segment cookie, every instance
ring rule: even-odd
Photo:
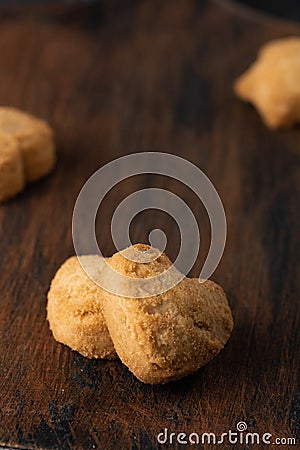
[[[16,142],[11,136],[4,134],[0,132],[0,202],[7,200],[23,190],[25,183],[25,178],[22,158]]]
[[[257,60],[251,65],[249,69],[236,80],[234,84],[234,91],[238,97],[253,104],[257,109],[266,125],[271,128],[290,127],[295,124],[300,122],[300,37],[290,37],[281,39],[273,40],[266,44],[260,49]]]
[[[104,292],[103,313],[116,351],[121,360],[134,374],[141,382],[153,384],[164,383],[177,379],[194,372],[209,361],[221,351],[230,336],[233,326],[231,311],[224,293],[221,287],[210,281],[199,283],[198,279],[184,278],[181,282],[168,291],[153,297],[141,298],[122,297],[108,292]],[[122,253],[117,253],[109,259],[109,265],[117,272],[130,278],[149,278],[163,272],[171,265],[171,261],[164,254],[151,263],[142,263],[129,261],[130,249],[125,258]],[[114,277],[112,271],[104,267],[102,277]],[[146,251],[149,247],[140,244],[130,247],[142,251]],[[118,282],[117,278],[111,280],[111,285]]]
[[[47,317],[52,332],[55,339],[89,358],[106,358],[111,359],[117,357],[102,312],[102,289],[93,282],[86,274],[82,268],[77,257],[71,257],[60,267],[53,280],[48,294]],[[102,259],[98,256],[89,255],[80,257],[84,259],[89,269],[89,273],[97,271],[101,267]]]
[[[53,133],[50,127],[46,122],[26,113],[10,107],[0,107],[0,131],[9,135],[14,138],[17,142],[19,149],[22,154],[26,181],[29,182],[35,181],[49,173],[53,169],[56,160]]]

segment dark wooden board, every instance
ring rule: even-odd
[[[253,60],[260,45],[270,39],[300,32],[298,25],[253,13],[233,5],[186,0],[114,2],[106,1],[93,4],[55,6],[7,7],[0,12],[0,104],[20,107],[48,120],[56,130],[59,159],[55,172],[0,208],[0,299],[0,445],[22,448],[157,449],[157,434],[166,427],[172,432],[214,432],[220,434],[236,427],[236,422],[245,421],[252,432],[272,433],[274,437],[296,437],[300,440],[299,313],[299,182],[300,129],[271,132],[265,127],[252,107],[237,100],[232,93],[232,82]],[[208,365],[186,379],[164,386],[150,386],[140,383],[121,363],[86,359],[53,340],[46,321],[46,294],[53,275],[62,262],[73,253],[71,230],[72,210],[81,186],[95,170],[114,158],[134,151],[167,151],[186,158],[200,167],[217,187],[225,206],[228,224],[228,239],[224,256],[213,278],[225,288],[233,309],[235,329],[225,350]],[[155,185],[177,192],[191,205],[202,226],[203,249],[191,274],[197,275],[209,238],[208,222],[203,209],[185,186],[157,177],[136,178],[113,191],[99,218],[99,239],[105,256],[115,251],[108,234],[112,211],[124,196],[140,187]],[[163,215],[148,214],[137,218],[133,231],[134,241],[145,241],[150,228],[163,226],[169,237],[168,253],[174,259],[177,239],[176,226]]]

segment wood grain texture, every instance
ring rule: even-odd
[[[10,8],[0,11],[0,104],[20,107],[48,120],[56,130],[59,158],[55,172],[0,208],[0,300],[0,444],[21,448],[75,449],[158,449],[156,435],[166,427],[172,432],[226,432],[242,420],[247,421],[249,432],[272,433],[276,437],[296,437],[300,440],[300,389],[299,264],[299,184],[300,129],[274,133],[265,128],[254,109],[236,99],[232,92],[232,82],[255,57],[258,47],[269,39],[300,32],[299,26],[254,14],[247,15],[243,9],[203,1],[181,0],[122,2],[106,0],[93,5]],[[213,181],[224,203],[228,224],[228,241],[223,259],[213,278],[224,287],[233,309],[235,328],[227,347],[215,360],[192,376],[165,386],[148,386],[141,383],[119,362],[88,360],[54,341],[48,328],[45,310],[47,289],[56,269],[73,251],[71,232],[72,209],[81,186],[92,173],[107,162],[124,154],[148,150],[169,152],[186,158],[200,167]],[[197,275],[209,242],[209,224],[204,210],[186,187],[160,177],[135,177],[113,190],[98,217],[99,242],[105,255],[110,255],[114,250],[109,234],[110,219],[114,209],[128,193],[147,186],[164,187],[180,195],[192,208],[201,225],[203,248],[191,274]],[[163,213],[138,216],[132,228],[133,241],[145,241],[150,228],[163,227],[169,238],[167,252],[172,259],[176,256],[178,237],[175,225]]]

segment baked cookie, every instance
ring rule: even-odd
[[[236,80],[234,84],[234,90],[237,96],[243,100],[251,102],[257,109],[266,125],[271,128],[288,127],[300,122],[300,37],[290,37],[281,39],[274,40],[264,45],[259,51],[257,60],[251,65],[249,69]]]
[[[106,358],[111,359],[117,357],[102,313],[102,289],[95,284],[86,274],[82,268],[77,256],[69,258],[60,268],[53,279],[48,295],[47,318],[54,337],[57,341],[67,345],[88,358]],[[89,273],[94,274],[103,263],[101,257],[92,255],[81,256],[89,269]]]
[[[11,136],[4,134],[0,132],[0,202],[7,200],[23,190],[25,183],[25,178],[22,158],[16,142]]]
[[[210,281],[200,284],[198,279],[192,279],[184,278],[180,283],[166,292],[156,296],[144,298],[125,298],[108,292],[104,292],[103,312],[109,331],[117,353],[122,361],[134,374],[141,381],[152,384],[163,383],[178,379],[195,371],[212,359],[223,348],[231,333],[233,326],[233,322],[230,308],[223,290],[216,284]],[[121,274],[131,278],[147,278],[165,271],[171,264],[170,260],[164,254],[151,263],[146,263],[133,262],[127,259],[130,255],[130,249],[147,250],[148,246],[139,244],[129,248],[125,259],[122,253],[117,253],[108,260],[110,267]],[[103,277],[113,277],[113,272],[105,267],[102,272]]]
[[[53,133],[50,127],[46,122],[26,113],[10,107],[0,107],[0,131],[9,135],[16,140],[23,159],[26,181],[31,182],[36,180],[46,175],[53,169],[56,160]]]

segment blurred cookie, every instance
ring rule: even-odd
[[[243,100],[251,102],[257,109],[266,125],[271,128],[288,127],[300,122],[300,37],[290,37],[271,41],[263,46],[259,51],[257,60],[251,65],[249,69],[236,80],[234,84],[234,90],[237,96]]]
[[[21,153],[22,154],[26,181],[31,182],[36,180],[46,175],[53,169],[56,160],[53,133],[50,127],[46,122],[26,113],[10,107],[0,107],[0,131],[11,136],[16,140]]]
[[[88,358],[106,358],[111,359],[117,357],[102,312],[102,289],[95,284],[86,274],[82,268],[77,257],[75,256],[70,258],[60,267],[53,280],[48,294],[47,317],[52,332],[54,337],[57,341],[67,345]],[[100,269],[103,263],[102,258],[98,256],[91,255],[81,256],[89,270],[89,273],[93,273]]]
[[[195,371],[212,359],[223,348],[231,333],[233,326],[233,322],[230,308],[223,290],[216,284],[210,281],[200,284],[198,279],[192,279],[184,278],[181,282],[168,291],[156,296],[144,298],[138,298],[122,297],[108,292],[104,292],[103,313],[116,351],[122,361],[134,374],[141,381],[152,384],[163,383],[178,379]],[[107,260],[112,269],[130,278],[149,278],[163,272],[171,265],[171,261],[164,254],[151,263],[142,263],[130,261],[130,249],[147,250],[148,246],[139,244],[127,249],[126,258],[121,253],[117,253]],[[112,277],[111,284],[118,283],[118,278],[114,279],[112,272],[105,267],[102,273],[102,277]]]
[[[25,178],[22,158],[16,142],[11,136],[4,134],[0,132],[0,202],[7,200],[20,192],[24,188],[25,182]]]

